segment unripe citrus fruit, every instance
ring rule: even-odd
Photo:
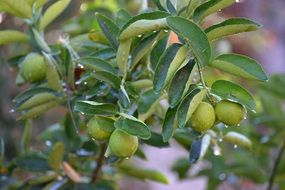
[[[237,125],[244,119],[245,115],[245,110],[243,106],[241,104],[237,103],[227,100],[223,100],[219,102],[218,102],[215,107],[215,111],[218,119],[225,124],[230,126]]]
[[[45,62],[44,57],[36,53],[31,53],[27,55],[21,64],[21,66],[20,70],[21,74],[25,80],[32,83],[35,82],[42,80],[45,78],[47,69],[47,66]]]
[[[95,116],[87,123],[88,132],[92,138],[99,141],[108,140],[115,128],[114,125],[114,120],[112,120],[112,119],[100,116]]]
[[[112,134],[109,141],[109,146],[113,154],[119,157],[129,157],[133,155],[136,151],[138,147],[138,139],[136,136],[130,135],[127,133],[119,129],[116,129]]]
[[[215,113],[214,109],[212,105],[206,102],[201,102],[194,112],[192,116],[191,115],[192,128],[195,130],[199,132],[201,132],[205,131],[209,129],[214,125],[215,119]]]

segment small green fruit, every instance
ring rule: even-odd
[[[191,118],[192,126],[193,129],[199,132],[203,132],[209,129],[214,125],[215,119],[215,113],[214,109],[212,105],[206,102],[201,102],[194,112]]]
[[[111,119],[106,117],[99,116],[95,116],[88,122],[87,126],[88,132],[92,138],[99,141],[108,140],[112,133],[115,129],[114,124],[114,120]]]
[[[129,157],[133,155],[136,151],[138,147],[138,138],[135,136],[130,135],[127,133],[119,129],[116,129],[112,134],[109,141],[109,146],[113,154],[119,157]]]
[[[227,100],[222,100],[216,104],[215,109],[216,115],[219,120],[225,124],[231,126],[238,125],[245,117],[246,112],[245,111],[244,107],[241,104],[237,103]]]
[[[27,55],[21,64],[20,72],[24,79],[29,82],[32,83],[45,79],[46,76],[47,66],[45,62],[44,57],[36,53],[31,53]]]

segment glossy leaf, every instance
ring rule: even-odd
[[[167,11],[162,5],[160,1],[161,0],[152,0],[155,5],[156,5],[159,10],[163,11]]]
[[[177,126],[176,118],[176,114],[178,107],[178,106],[174,108],[168,108],[168,109],[165,115],[162,128],[162,132],[163,140],[164,142],[168,142],[173,135]]]
[[[206,133],[202,138],[201,144],[201,148],[199,158],[198,160],[202,160],[207,152],[209,147],[211,143],[211,135]]]
[[[154,170],[146,169],[142,168],[138,168],[134,166],[124,165],[120,165],[119,168],[120,171],[129,176],[137,178],[143,180],[150,180],[158,182],[165,184],[168,184],[169,182],[165,175],[164,175],[158,171]]]
[[[83,57],[79,59],[76,60],[76,62],[80,63],[80,64],[89,69],[92,69],[94,71],[104,71],[112,73],[116,74],[115,73],[115,71],[112,65],[105,61],[105,60],[94,57],[89,56],[87,57]]]
[[[160,40],[159,40],[157,44],[152,48],[150,56],[151,67],[154,72],[156,68],[158,63],[159,63],[159,60],[165,50],[167,46],[168,38],[169,36],[167,35],[164,37]]]
[[[40,25],[39,27],[42,31],[47,26],[61,14],[65,9],[71,1],[72,0],[59,0],[50,6],[45,12],[40,21]]]
[[[209,40],[212,41],[213,41],[226,36],[232,35],[243,32],[246,32],[258,30],[261,26],[259,24],[248,19],[242,18],[231,18],[229,19],[224,21],[218,24],[213,25],[205,30],[205,32],[207,35]]]
[[[210,44],[206,35],[202,29],[197,25],[189,20],[186,19],[181,17],[168,17],[167,19],[167,23],[171,30],[172,30],[177,34],[181,36],[190,46],[191,50],[192,50],[194,55],[197,59],[199,63],[205,66],[209,63],[211,56],[211,49]]]
[[[29,38],[26,34],[19,31],[13,30],[1,30],[0,33],[0,45],[9,44],[9,43],[22,42],[28,42]]]
[[[61,91],[64,89],[62,89],[60,77],[58,72],[56,68],[53,64],[49,62],[47,65],[48,65],[46,75],[47,80],[48,84],[49,87],[57,91]]]
[[[237,132],[236,132],[231,131],[227,133],[223,138],[223,140],[224,140],[228,142],[233,143],[235,145],[243,147],[248,148],[250,149],[252,145],[251,141],[244,135]]]
[[[120,46],[119,44],[118,50],[116,56],[116,58],[117,64],[119,68],[124,75],[127,73],[128,66],[129,54],[131,46],[132,41],[131,39],[128,39],[120,41]]]
[[[172,14],[176,14],[177,13],[176,9],[172,3],[171,0],[166,0],[166,4],[168,11]]]
[[[122,108],[127,109],[130,107],[131,102],[128,94],[124,86],[122,85],[121,85],[119,90],[118,95],[119,102],[122,107]]]
[[[267,77],[261,66],[255,60],[245,56],[236,54],[223,54],[214,59],[210,64],[210,66],[229,73],[238,76],[243,77],[247,79],[265,81],[269,79]]]
[[[128,11],[124,10],[125,9],[121,9],[117,12],[116,17],[116,23],[120,29],[125,25],[128,21],[129,20],[132,18]]]
[[[195,65],[195,60],[192,59],[188,61],[188,62],[186,65],[176,72],[171,82],[170,86],[168,90],[168,98],[170,107],[175,107],[179,102],[183,96],[185,91],[187,91],[189,87],[188,82],[189,78],[193,68]]]
[[[29,120],[25,122],[24,130],[21,140],[21,149],[23,153],[26,153],[29,149],[31,141],[32,133],[32,122]]]
[[[201,90],[197,88],[192,89],[194,90],[190,90],[190,91],[181,102],[178,109],[177,115],[178,121],[178,125],[180,128],[185,126],[196,109],[200,103],[201,103],[205,96],[207,92],[205,89]]]
[[[155,33],[150,35],[145,38],[140,42],[139,42],[133,50],[131,54],[131,58],[130,69],[132,70],[143,57],[144,56],[149,52],[151,48],[155,43],[156,42],[158,37],[159,37],[159,33],[157,32]]]
[[[134,37],[140,35],[141,35],[147,32],[151,32],[157,30],[155,31],[165,28],[167,28],[165,20],[165,17],[169,16],[169,13],[164,12],[160,11],[153,11],[155,12],[143,13],[133,17],[122,27],[119,39],[122,40]]]
[[[34,153],[25,154],[18,157],[14,160],[14,162],[18,168],[29,171],[40,172],[46,172],[51,169],[50,168],[48,164],[47,159],[43,154],[32,152]]]
[[[0,6],[2,10],[2,11],[7,12],[21,18],[31,18],[32,16],[32,9],[31,7],[26,0],[1,0],[0,2]]]
[[[167,48],[161,57],[160,56],[159,62],[157,66],[155,71],[153,85],[154,83],[154,89],[157,93],[158,92],[164,89],[165,87],[170,81],[185,59],[187,55],[187,51],[188,51],[187,47],[176,43]]]
[[[195,11],[194,12],[193,18],[195,22],[197,22],[201,21],[207,16],[211,14],[229,6],[235,3],[235,0],[209,0],[197,7]]]
[[[211,90],[213,93],[223,98],[224,99],[228,99],[235,100],[244,105],[249,109],[251,110],[255,110],[255,102],[251,94],[246,90],[240,86],[234,83],[228,81],[222,80],[218,80],[212,85]]]
[[[93,73],[90,75],[100,81],[103,81],[107,83],[116,88],[119,88],[121,83],[121,79],[116,75],[115,74],[103,71],[98,71]]]
[[[151,137],[151,133],[150,130],[146,124],[134,117],[133,116],[122,113],[120,113],[121,117],[114,123],[115,127],[124,131],[131,135],[137,136],[140,138],[144,139],[148,139]]]
[[[105,103],[100,103],[92,101],[78,101],[75,103],[74,110],[77,111],[78,111],[84,114],[91,115],[104,115],[108,116],[109,115],[113,115],[117,114],[118,110],[118,108],[115,104]]]
[[[64,144],[61,142],[57,142],[53,147],[49,154],[48,159],[48,163],[51,168],[52,169],[57,172],[60,170],[60,166],[62,161],[63,161],[64,151]]]
[[[116,57],[116,53],[113,48],[104,48],[106,49],[102,49],[97,51],[93,54],[90,55],[101,59],[107,60],[112,59]]]
[[[187,7],[187,16],[190,18],[192,18],[194,12],[196,8],[200,5],[201,5],[202,1],[203,0],[190,0]]]
[[[105,35],[107,39],[108,39],[113,48],[116,50],[119,44],[118,40],[117,39],[118,33],[119,35],[120,30],[116,24],[110,19],[103,15],[99,13],[96,13],[95,15],[100,27],[102,31]]]

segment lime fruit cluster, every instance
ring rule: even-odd
[[[31,53],[27,55],[21,64],[20,72],[23,78],[27,81],[31,83],[34,83],[39,81],[45,79],[47,70],[47,65],[46,65],[44,57],[36,53]]]
[[[95,116],[88,122],[87,127],[87,129],[89,134],[94,140],[101,141],[109,141],[109,147],[111,151],[115,156],[122,157],[129,157],[133,155],[136,151],[138,147],[138,137],[129,134],[119,129],[115,129],[114,124],[114,120],[106,117],[99,116]]]
[[[231,126],[239,125],[241,121],[245,118],[246,114],[246,112],[244,108],[241,104],[227,100],[221,100],[215,105],[215,109],[210,103],[205,102],[201,102],[196,109],[191,117],[192,128],[196,131],[201,132],[203,132],[213,127],[215,123],[216,119],[226,125]]]

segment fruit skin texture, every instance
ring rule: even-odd
[[[238,125],[244,118],[246,113],[245,114],[245,110],[242,105],[239,104],[228,100],[222,100],[216,104],[215,109],[216,115],[219,120],[223,123],[230,126]]]
[[[119,129],[116,129],[112,134],[109,141],[109,146],[113,154],[119,157],[129,157],[133,155],[136,151],[138,147],[138,138],[135,136],[130,135],[127,133]]]
[[[88,122],[87,126],[88,132],[90,136],[94,139],[98,141],[101,141],[108,140],[112,133],[115,129],[114,124],[114,120],[113,120],[109,118],[99,116],[95,116]]]
[[[194,112],[192,116],[191,115],[192,128],[197,131],[199,132],[203,132],[209,129],[214,125],[215,119],[215,113],[214,109],[212,105],[206,102],[201,102]]]
[[[32,83],[42,80],[46,77],[47,66],[45,62],[44,57],[36,53],[31,53],[27,55],[21,64],[20,72],[24,79],[29,82]]]

